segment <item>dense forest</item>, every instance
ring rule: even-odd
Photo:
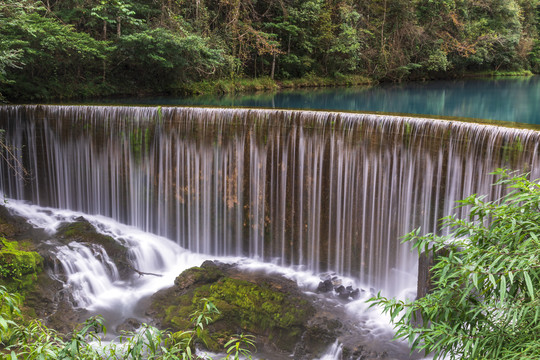
[[[123,94],[174,93],[198,92],[205,87],[200,84],[249,78],[274,83],[293,79],[328,78],[344,83],[356,75],[375,80],[398,81],[460,76],[480,73],[525,71],[540,72],[540,42],[538,33],[540,6],[538,0],[42,0],[1,0],[0,5],[0,96],[10,101]]]

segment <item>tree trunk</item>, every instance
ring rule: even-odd
[[[167,7],[164,2],[162,5],[161,12],[160,21],[160,25],[162,28],[165,22],[165,17],[167,12]],[[168,9],[170,9],[170,4],[171,2],[169,0],[169,7]]]
[[[254,63],[254,78],[257,78],[257,55],[255,52]]]
[[[290,54],[291,48],[291,34],[289,34],[288,41],[288,47],[287,54]]]
[[[385,0],[384,3],[384,9],[382,22],[381,31],[381,49],[385,48],[384,47],[384,30],[386,18],[387,8],[387,0]]]
[[[273,55],[273,58],[271,72],[271,79],[274,80],[275,71],[276,57],[276,53],[274,51]]]
[[[105,20],[103,20],[103,40],[107,40],[107,21]]]
[[[119,38],[121,35],[121,18],[118,17],[117,20],[117,34]]]

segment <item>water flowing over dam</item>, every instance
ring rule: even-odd
[[[498,196],[491,172],[501,167],[531,172],[532,179],[540,176],[539,152],[540,134],[535,131],[449,121],[377,115],[304,111],[163,107],[62,106],[0,106],[0,121],[4,142],[30,173],[27,179],[16,176],[13,170],[18,165],[12,160],[0,162],[0,189],[7,198],[29,201],[33,204],[110,217],[117,221],[166,238],[193,252],[211,255],[248,257],[285,266],[291,266],[317,273],[332,272],[357,279],[362,284],[394,293],[411,283],[409,279],[415,275],[417,258],[399,238],[419,226],[424,233],[437,231],[439,218],[454,213],[455,201],[474,193]],[[7,148],[1,154],[8,159]]]

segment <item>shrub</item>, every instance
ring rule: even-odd
[[[411,302],[384,298],[380,294],[371,301],[389,314],[397,329],[396,338],[408,338],[413,350],[424,350],[428,353],[433,352],[435,359],[447,358],[452,359],[540,359],[540,182],[528,180],[525,175],[515,176],[501,170],[496,173],[500,178],[496,185],[505,186],[507,194],[495,201],[486,201],[483,196],[473,195],[460,202],[461,207],[470,207],[470,214],[465,220],[451,216],[444,219],[444,226],[451,231],[449,236],[441,236],[433,234],[420,235],[418,230],[412,232],[405,237],[420,252],[435,254],[435,264],[431,270],[433,290],[424,297]]]
[[[175,333],[160,330],[145,324],[137,332],[127,332],[115,341],[105,345],[101,343],[100,334],[106,332],[102,317],[94,317],[89,319],[64,340],[62,336],[53,330],[49,329],[38,320],[26,321],[22,316],[20,309],[22,304],[21,297],[11,293],[4,287],[0,285],[0,353],[2,359],[11,360],[24,359],[28,360],[45,359],[81,360],[90,359],[123,359],[140,360],[144,359],[165,360],[185,360],[198,358],[193,351],[195,340],[201,338],[205,326],[212,322],[212,316],[219,313],[213,304],[206,299],[201,299],[202,310],[195,312],[191,318],[193,330]],[[238,360],[241,356],[251,359],[250,348],[254,348],[254,342],[249,335],[234,335],[225,345],[228,359]]]

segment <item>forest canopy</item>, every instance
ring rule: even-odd
[[[24,100],[121,94],[184,92],[194,82],[242,78],[271,78],[279,81],[312,76],[339,78],[360,74],[372,79],[395,81],[461,76],[465,74],[500,71],[540,71],[540,44],[538,29],[540,7],[537,0],[222,0],[3,0],[0,4],[0,93],[9,100]]]

